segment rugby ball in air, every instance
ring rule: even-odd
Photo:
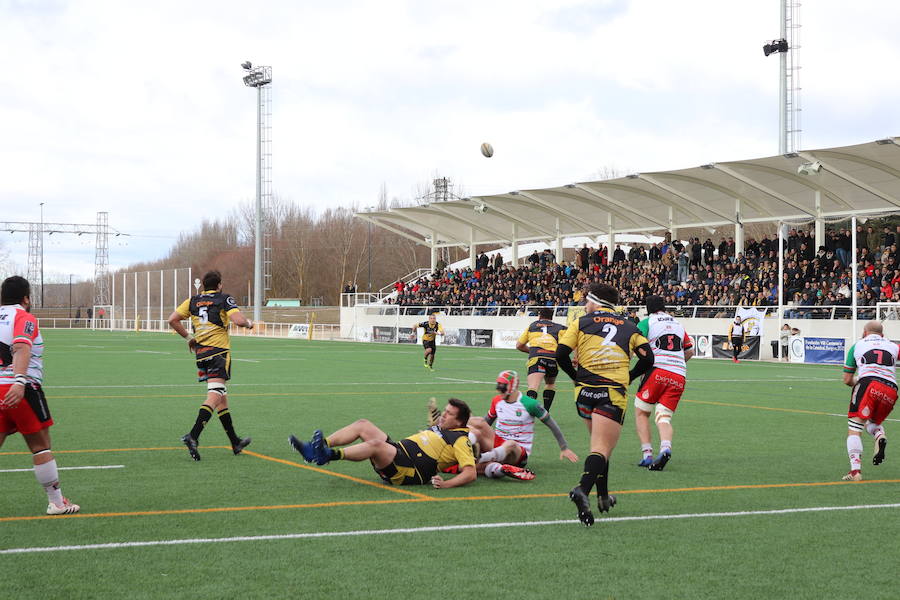
[[[489,158],[493,156],[494,151],[492,145],[486,142],[481,144],[481,152],[485,157]]]

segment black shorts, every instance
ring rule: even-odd
[[[588,386],[576,385],[575,392],[576,407],[580,418],[590,420],[593,414],[599,414],[623,425],[627,406],[627,399],[625,389],[612,386]]]
[[[212,378],[218,378],[228,381],[230,378],[230,369],[231,365],[230,354],[230,350],[216,347],[199,346],[196,352],[196,363],[198,370],[198,381],[202,382]]]
[[[738,337],[734,336],[733,335],[730,339],[731,344],[733,348],[740,348],[742,349],[744,342],[744,337],[742,336]]]
[[[437,474],[437,462],[422,451],[420,447],[413,440],[405,439],[395,443],[388,438],[388,442],[397,449],[397,453],[392,463],[381,469],[373,467],[376,472],[387,485],[420,485],[429,483],[432,477]]]
[[[536,356],[529,359],[527,365],[527,374],[530,375],[534,373],[542,373],[546,378],[555,379],[558,375],[558,366],[555,358],[547,356]]]
[[[436,353],[436,341],[434,340],[429,340],[427,341],[423,341],[423,348],[426,350],[431,349],[432,353]]]

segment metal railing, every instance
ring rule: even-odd
[[[433,270],[426,268],[419,268],[412,272],[385,286],[377,292],[382,295],[387,295],[394,291],[394,285],[397,281],[401,281],[404,283],[418,279],[426,275],[430,275]]]

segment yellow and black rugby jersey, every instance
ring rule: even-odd
[[[422,340],[425,341],[433,341],[438,333],[444,334],[444,331],[442,325],[436,321],[433,326],[427,321],[423,321],[416,326],[424,329]]]
[[[555,356],[559,334],[566,329],[565,326],[559,324],[551,320],[540,319],[530,324],[528,328],[518,337],[518,343],[529,345],[529,357],[532,358],[536,356]]]
[[[566,325],[567,328],[572,326],[579,318],[585,315],[586,311],[584,302],[582,301],[575,305],[569,307],[567,312]]]
[[[630,359],[636,347],[650,342],[640,332],[635,324],[624,316],[611,310],[602,309],[585,315],[561,334],[558,343],[569,347],[576,351],[579,362],[576,381],[579,385],[596,386],[614,385],[618,387],[627,388],[630,382],[629,377]]]
[[[184,301],[175,311],[183,318],[190,318],[194,329],[194,337],[200,345],[230,349],[230,339],[228,333],[229,315],[239,309],[235,300],[232,296],[216,291],[205,291]]]
[[[442,434],[430,429],[419,432],[406,438],[416,443],[423,453],[437,462],[438,471],[441,472],[454,465],[459,465],[460,469],[467,466],[475,466],[475,460],[471,444],[468,435],[468,428],[457,428],[459,429],[442,430]]]

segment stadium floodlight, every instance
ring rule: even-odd
[[[786,39],[777,39],[765,44],[763,47],[764,54],[767,58],[770,54],[782,52],[780,53],[787,52],[789,48],[788,43]]]
[[[815,161],[810,163],[804,163],[799,166],[797,170],[798,174],[805,175],[810,175],[819,173],[822,169],[822,165],[820,161]]]
[[[243,79],[244,86],[256,88],[257,92],[256,188],[254,274],[253,307],[253,320],[259,322],[261,318],[261,311],[264,284],[263,239],[268,230],[264,230],[263,222],[268,216],[263,214],[264,204],[267,210],[271,194],[270,168],[271,160],[269,143],[270,139],[271,98],[269,85],[272,81],[272,68],[268,66],[260,66],[254,67],[250,61],[246,61],[240,65],[247,72]],[[266,263],[265,273],[269,272],[269,263]]]
[[[488,211],[488,207],[485,204],[481,203],[480,204],[476,204],[474,207],[474,211],[477,213],[482,214],[486,213]]]

